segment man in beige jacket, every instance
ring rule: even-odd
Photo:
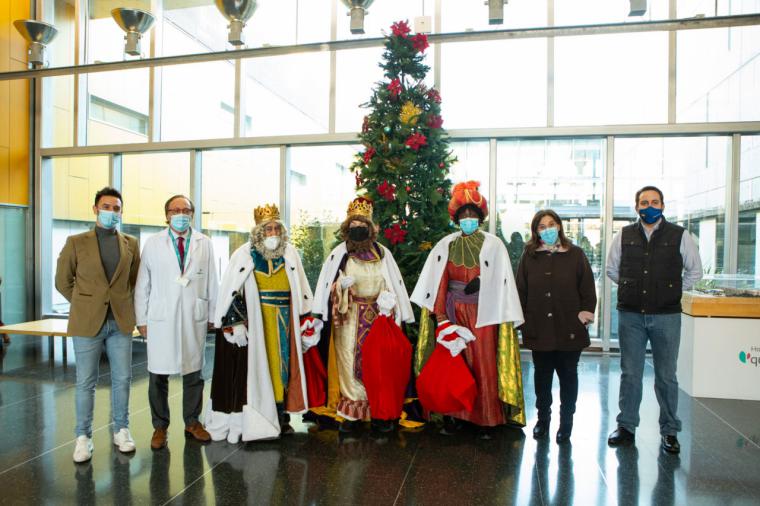
[[[77,377],[76,392],[76,445],[73,457],[76,463],[90,460],[94,448],[92,442],[92,426],[95,389],[97,384],[100,358],[104,347],[110,364],[113,435],[113,443],[123,453],[135,451],[135,445],[128,428],[128,409],[131,378],[132,348],[132,333],[135,327],[134,290],[140,261],[138,241],[134,237],[120,233],[117,229],[122,210],[122,195],[114,188],[107,187],[97,192],[93,209],[97,221],[94,230],[68,237],[58,259],[55,282],[57,290],[71,303],[67,333],[73,336]]]

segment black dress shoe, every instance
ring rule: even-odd
[[[608,438],[608,444],[611,446],[616,446],[633,443],[635,440],[635,435],[626,429],[622,427],[618,427],[615,431],[610,434]]]
[[[573,426],[565,424],[565,425],[560,424],[559,430],[556,435],[556,440],[557,444],[561,444],[565,443],[569,441],[571,436]]]
[[[533,437],[536,439],[540,439],[545,437],[548,435],[549,431],[550,422],[548,420],[544,421],[539,420],[536,424],[533,429]]]
[[[339,432],[346,434],[354,432],[357,428],[359,421],[357,420],[344,420],[339,427]]]
[[[280,425],[281,431],[280,433],[282,436],[287,435],[293,435],[295,431],[294,432],[294,428],[287,422]]]
[[[676,435],[665,435],[661,437],[661,448],[665,451],[669,453],[676,454],[680,453],[680,444]]]
[[[493,439],[493,428],[491,427],[480,427],[478,430],[478,438],[481,440],[489,440]]]
[[[448,436],[454,435],[461,431],[462,425],[461,421],[453,417],[449,416],[443,416],[443,426],[438,433]]]
[[[393,431],[395,427],[394,420],[388,420],[372,419],[371,424],[372,429],[377,432],[384,433],[388,433]]]

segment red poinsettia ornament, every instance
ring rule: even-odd
[[[419,148],[427,144],[427,140],[426,136],[418,132],[411,135],[406,139],[405,144],[415,151],[419,150]]]
[[[431,89],[427,91],[427,97],[437,103],[441,103],[441,96],[437,89],[431,88]]]
[[[368,164],[376,153],[376,151],[373,147],[369,147],[363,154],[363,158],[365,165]]]
[[[394,23],[391,27],[392,32],[394,36],[406,38],[408,34],[409,34],[411,30],[409,26],[407,21],[399,21]]]
[[[390,93],[391,97],[395,99],[400,94],[402,90],[402,86],[400,81],[398,78],[394,78],[387,86],[387,88]]]
[[[428,117],[427,121],[427,125],[431,128],[441,128],[443,123],[443,118],[439,115],[432,115]]]
[[[396,196],[395,194],[396,190],[396,184],[391,184],[386,180],[378,186],[377,189],[378,193],[384,198],[389,201],[395,200]]]
[[[422,53],[430,46],[427,39],[427,35],[421,33],[417,34],[411,39],[413,44],[414,49],[421,53]]]
[[[391,244],[395,245],[404,242],[406,236],[408,232],[402,229],[398,223],[395,223],[392,227],[384,229],[384,233],[385,237],[389,240]]]

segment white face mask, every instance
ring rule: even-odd
[[[276,236],[269,236],[271,237],[267,237],[264,241],[264,245],[267,249],[272,250],[274,250],[279,246],[280,242],[280,237]]]

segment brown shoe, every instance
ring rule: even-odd
[[[185,426],[185,437],[193,437],[196,441],[207,442],[211,440],[211,436],[200,423],[196,421],[189,426]]]
[[[167,428],[156,428],[151,439],[151,448],[156,451],[165,447],[167,443]]]

